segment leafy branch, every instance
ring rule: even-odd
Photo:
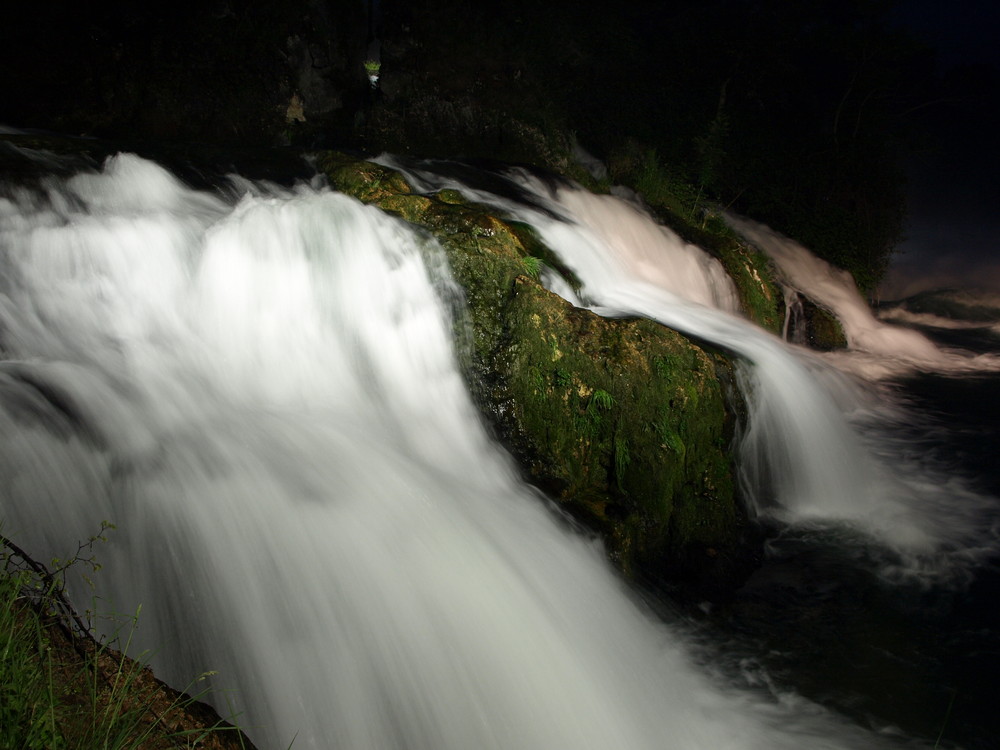
[[[76,555],[70,560],[63,563],[55,562],[60,565],[54,572],[28,555],[21,547],[4,535],[0,533],[0,546],[3,550],[4,573],[15,571],[27,571],[30,575],[22,577],[21,594],[40,614],[53,615],[70,638],[75,642],[78,637],[93,641],[90,625],[86,624],[69,601],[65,593],[65,572],[76,563],[85,563],[94,571],[99,569],[93,553],[93,543],[105,540],[104,532],[115,527],[106,521],[101,525],[101,531],[79,546]],[[84,552],[90,552],[90,557],[82,557]]]

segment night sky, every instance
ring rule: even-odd
[[[935,49],[942,75],[967,81],[946,102],[928,108],[928,123],[934,137],[930,146],[917,152],[909,162],[909,215],[906,240],[901,244],[881,293],[886,300],[927,289],[947,286],[978,287],[1000,292],[1000,83],[1000,3],[995,0],[903,0],[895,16],[900,25]]]

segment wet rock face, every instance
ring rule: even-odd
[[[739,549],[742,520],[735,493],[729,450],[735,423],[730,404],[739,400],[725,392],[732,380],[729,360],[658,324],[638,319],[606,319],[574,306],[544,288],[536,278],[540,261],[524,228],[507,224],[479,206],[465,204],[450,190],[433,197],[413,195],[398,173],[326,152],[318,162],[339,188],[430,230],[444,248],[452,275],[464,292],[464,311],[456,321],[456,334],[473,396],[496,435],[513,455],[527,479],[577,519],[601,534],[615,563],[628,573],[703,580],[727,575]]]
[[[733,492],[728,455],[727,415],[718,371],[729,365],[673,331],[646,320],[607,320],[569,305],[524,277],[516,278],[505,312],[505,335],[493,353],[488,404],[499,427],[532,480],[605,535],[612,555],[627,571],[661,557],[687,557],[692,546],[729,547],[735,526]]]

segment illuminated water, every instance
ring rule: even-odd
[[[4,531],[43,558],[68,555],[107,518],[119,528],[99,551],[105,567],[97,576],[98,609],[129,614],[142,607],[137,644],[154,650],[157,671],[179,687],[208,669],[219,707],[242,713],[241,723],[260,747],[311,748],[695,748],[858,748],[913,745],[918,740],[886,729],[885,713],[871,722],[757,664],[743,668],[758,636],[737,606],[732,617],[753,636],[740,639],[724,623],[654,616],[609,568],[598,545],[579,535],[518,479],[507,458],[487,437],[456,367],[450,338],[452,311],[460,307],[438,249],[400,221],[318,186],[282,189],[243,182],[213,193],[191,191],[153,163],[123,154],[98,173],[53,181],[37,192],[8,189],[0,205],[0,465]],[[914,440],[886,441],[892,416],[829,367],[755,330],[734,316],[728,282],[696,248],[684,249],[696,300],[668,297],[654,281],[630,282],[599,256],[600,232],[610,232],[590,206],[593,261],[616,283],[607,292],[588,283],[591,300],[614,315],[628,309],[682,325],[701,324],[748,360],[746,382],[758,391],[745,467],[764,516],[789,529],[841,530],[850,563],[874,549],[873,577],[897,588],[969,575],[988,553],[984,494],[957,481],[948,491],[967,506],[943,516],[941,474],[906,455]],[[861,475],[878,477],[875,509],[843,488]],[[543,234],[569,225],[532,216]],[[659,267],[655,241],[645,257],[654,274]],[[635,236],[656,237],[639,217]],[[73,594],[84,604],[92,594],[79,584]],[[864,466],[846,477],[841,460]],[[836,707],[829,712],[799,692]]]
[[[404,165],[418,190],[452,187],[534,225],[584,283],[583,303],[604,314],[642,314],[727,348],[745,358],[744,389],[752,398],[751,426],[742,443],[744,477],[769,537],[764,565],[731,600],[702,605],[708,640],[727,643],[729,671],[753,682],[793,688],[864,722],[947,743],[952,738],[971,748],[990,748],[1000,730],[987,682],[1000,666],[1000,568],[1000,492],[995,456],[1000,447],[992,405],[1000,394],[995,313],[972,331],[960,320],[922,332],[877,321],[846,278],[796,244],[762,226],[731,216],[727,219],[775,257],[785,283],[838,314],[855,349],[817,356],[781,344],[730,315],[723,304],[708,310],[671,269],[688,267],[691,248],[666,228],[633,227],[653,223],[644,213],[609,196],[593,196],[564,183],[543,182],[519,170],[507,174],[526,193],[485,191],[454,177],[448,164]],[[645,237],[641,246],[621,239]]]

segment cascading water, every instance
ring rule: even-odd
[[[744,362],[743,387],[751,412],[740,455],[748,486],[779,504],[762,506],[762,513],[779,520],[770,527],[764,563],[713,619],[713,639],[730,645],[715,656],[748,679],[770,684],[772,678],[864,722],[877,718],[940,744],[949,736],[973,750],[990,750],[999,731],[992,696],[1000,646],[996,625],[1000,620],[1000,506],[995,497],[1000,478],[994,467],[997,435],[989,414],[999,384],[997,346],[982,337],[934,338],[963,350],[935,348],[925,337],[876,322],[849,282],[797,246],[783,275],[819,304],[837,310],[822,294],[841,300],[871,350],[815,355],[783,343],[721,309],[708,309],[670,269],[690,267],[693,249],[633,206],[607,196],[593,196],[565,182],[542,181],[519,170],[508,171],[505,187],[442,163],[405,164],[381,156],[379,162],[402,166],[414,188],[430,192],[447,186],[531,224],[584,285],[571,295],[552,269],[542,274],[552,291],[604,315],[645,315],[735,352]],[[946,429],[952,407],[968,413]],[[650,244],[638,247],[620,237],[644,237]],[[918,369],[947,375],[920,376]]]
[[[155,651],[154,667],[177,686],[210,669],[218,705],[241,712],[240,722],[260,747],[417,748],[624,748],[880,748],[888,739],[856,729],[803,700],[781,700],[720,685],[693,662],[679,634],[646,616],[603,561],[600,550],[555,522],[538,497],[515,479],[505,457],[488,441],[464,389],[450,344],[450,286],[434,250],[401,222],[325,189],[255,189],[237,200],[191,191],[151,162],[121,154],[101,172],[47,184],[44,193],[12,190],[0,203],[0,449],[4,530],[41,555],[64,555],[110,518],[119,528],[101,554],[98,609],[129,613],[142,606],[138,644]],[[634,291],[618,288],[622,310],[651,307],[654,292],[642,284]],[[728,319],[682,304],[684,313],[735,337]],[[795,390],[805,369],[784,365]]]
[[[380,162],[404,171],[418,190],[431,191],[447,187],[463,191],[469,199],[492,205],[531,225],[583,282],[582,294],[594,311],[610,316],[637,315],[648,317],[734,352],[753,366],[742,367],[742,379],[750,413],[741,444],[741,470],[759,513],[797,524],[828,521],[843,522],[890,545],[917,567],[948,565],[944,560],[927,561],[979,543],[970,541],[982,532],[982,500],[965,490],[964,510],[958,510],[938,492],[940,477],[928,478],[927,473],[898,455],[889,463],[872,459],[872,447],[852,429],[844,412],[863,412],[871,401],[862,390],[806,352],[791,347],[734,314],[736,305],[732,284],[715,261],[634,206],[615,197],[590,193],[568,184],[550,185],[518,169],[507,174],[512,184],[504,198],[447,175],[448,165],[429,163],[413,166],[392,157],[379,157]],[[924,336],[876,322],[868,312],[867,318],[884,331],[879,339],[915,342],[932,354],[938,351]],[[692,268],[701,270],[700,281],[692,281]],[[890,463],[906,465],[897,472]]]
[[[726,211],[723,216],[730,227],[763,251],[774,261],[785,281],[794,291],[806,294],[817,304],[834,313],[841,323],[851,351],[848,357],[840,356],[839,360],[852,359],[848,366],[869,378],[899,374],[915,368],[947,372],[977,372],[1000,369],[1000,360],[993,354],[970,355],[967,351],[941,349],[926,336],[913,329],[887,324],[876,317],[861,296],[850,274],[834,267],[813,255],[801,245],[766,226]]]
[[[805,345],[804,316],[804,310],[801,298],[797,292],[789,287],[784,287],[785,318],[783,322],[782,339],[798,345]]]
[[[817,303],[833,311],[842,323],[849,347],[876,352],[883,355],[895,355],[929,363],[940,357],[940,351],[930,340],[915,331],[881,323],[874,317],[862,298],[849,274],[833,267],[808,252],[801,245],[781,236],[763,225],[727,212],[725,219],[729,226],[763,250],[775,261],[790,284],[799,292],[808,290]]]

